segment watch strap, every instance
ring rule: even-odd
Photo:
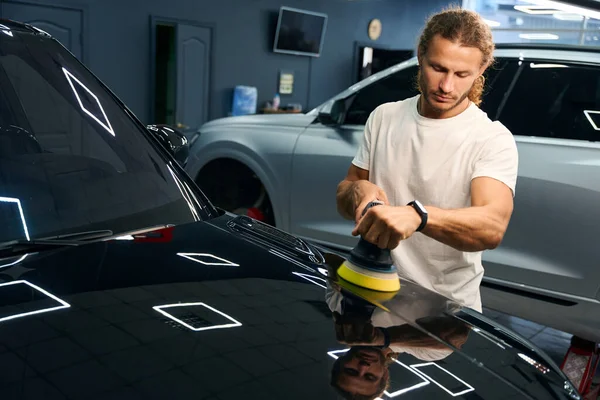
[[[384,337],[384,343],[380,348],[384,349],[389,347],[391,342],[389,332],[386,328],[382,327],[377,327],[382,333]]]

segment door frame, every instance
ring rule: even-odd
[[[215,24],[192,20],[183,19],[179,18],[165,17],[154,15],[150,15],[150,49],[149,54],[150,76],[150,81],[149,86],[150,90],[149,107],[149,124],[155,123],[156,110],[155,109],[155,101],[156,89],[155,80],[156,70],[155,66],[156,50],[156,26],[162,23],[177,26],[177,24],[183,24],[210,29],[210,51],[208,55],[208,74],[207,95],[206,113],[207,119],[210,119],[210,115],[212,107],[211,94],[213,90],[213,82],[214,60],[213,53],[215,41]],[[175,29],[175,42],[178,43],[178,29]],[[176,57],[175,68],[178,72],[178,63],[179,61]],[[178,96],[176,84],[175,91],[175,99]]]
[[[88,66],[89,56],[89,48],[88,44],[89,32],[89,6],[86,4],[81,4],[75,5],[59,0],[46,1],[42,0],[0,0],[0,17],[3,17],[3,8],[4,4],[17,4],[26,5],[41,6],[50,8],[77,11],[81,11],[81,35],[80,40],[82,49],[81,62],[87,66]]]

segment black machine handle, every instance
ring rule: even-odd
[[[361,237],[357,245],[352,250],[350,253],[350,259],[353,263],[362,267],[378,270],[379,269],[385,270],[390,268],[393,261],[392,260],[390,249],[381,249],[375,244],[368,242]],[[362,216],[371,208],[375,206],[382,205],[383,203],[379,201],[371,201],[364,209],[361,216]]]
[[[383,202],[379,201],[373,201],[369,203],[368,203],[366,207],[364,209],[361,215],[361,217],[365,215],[368,210],[373,207],[379,205],[383,205]]]

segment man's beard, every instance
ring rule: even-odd
[[[459,105],[466,99],[473,88],[474,84],[453,104],[448,108],[441,108],[435,105],[430,99],[430,94],[427,90],[427,86],[425,81],[423,75],[419,69],[417,77],[418,87],[421,94],[423,98],[427,103],[431,110],[438,114],[449,111],[453,109]]]

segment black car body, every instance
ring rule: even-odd
[[[176,162],[167,135],[160,138],[144,127],[102,83],[51,37],[27,25],[2,20],[0,27],[0,190],[0,350],[0,399],[219,399],[256,398],[325,399],[362,391],[365,398],[440,399],[447,398],[484,399],[578,399],[578,394],[558,367],[532,344],[494,322],[439,295],[401,279],[402,289],[392,296],[362,290],[338,279],[334,273],[344,258],[257,221],[216,210]],[[380,326],[388,327],[389,345],[382,348],[376,336]],[[398,354],[390,358],[380,357],[391,346]]]

